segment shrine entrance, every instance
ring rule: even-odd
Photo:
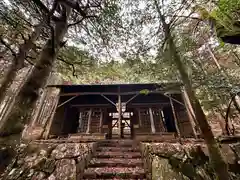
[[[113,134],[112,138],[120,137],[121,138],[133,138],[133,129],[131,127],[132,122],[131,119],[132,115],[133,117],[133,112],[124,112],[123,114],[122,112],[121,123],[121,128],[119,125],[119,113],[111,113],[108,115],[112,116],[112,134]],[[118,136],[119,134],[120,132],[120,136]]]
[[[193,127],[195,127],[192,112],[188,103],[187,97],[179,84],[167,84],[137,84],[103,85],[65,85],[53,86],[61,89],[60,90],[59,97],[56,109],[48,122],[45,138],[56,136],[67,136],[86,137],[89,139],[98,137],[110,139],[115,138],[148,138],[148,136],[155,137],[157,138],[167,134],[173,136],[190,137],[194,137],[196,134]]]

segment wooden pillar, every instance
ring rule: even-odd
[[[108,116],[107,120],[108,126],[108,139],[112,139],[112,117]]]
[[[79,113],[79,118],[78,119],[79,123],[77,132],[79,132],[80,134],[82,127],[82,114],[81,109]]]
[[[50,112],[45,118],[44,116],[42,120],[41,123],[42,121],[42,126],[45,126],[46,127],[43,135],[43,138],[47,139],[49,135],[53,122],[55,113],[57,109],[59,100],[60,99],[59,92],[60,94],[60,89],[58,88],[53,88],[53,91],[54,95],[52,101],[52,105],[50,109],[48,106],[48,110],[51,110],[50,111]],[[46,120],[43,119],[46,118]],[[46,110],[47,112],[47,109],[44,110]],[[41,109],[43,110],[45,109]]]
[[[91,120],[92,118],[91,119],[92,113],[92,108],[90,108],[89,113],[88,120],[88,124],[87,128],[86,133],[90,133]]]
[[[133,139],[135,135],[134,128],[134,124],[131,120],[130,122],[130,127],[131,139]]]
[[[103,117],[104,113],[102,109],[100,111],[100,125],[99,129],[100,127],[99,132],[102,133],[103,119]]]
[[[170,98],[169,97],[170,102],[173,115],[176,129],[178,137],[181,137],[181,135],[179,127],[178,121],[175,110],[173,103],[171,98]],[[171,97],[171,94],[170,96]]]
[[[153,108],[149,108],[149,113],[150,117],[151,127],[152,133],[156,133],[156,131],[154,121],[152,109]]]
[[[36,103],[36,107],[35,105],[32,115],[33,116],[31,126],[34,126],[36,123],[39,117],[39,115],[42,109],[46,96],[48,92],[48,91],[47,87],[43,92],[43,93],[40,97]]]
[[[44,135],[44,139],[48,139],[49,134],[50,132],[54,117],[57,106],[57,102],[54,109],[55,110],[51,113],[50,118],[50,120],[48,121],[50,121],[47,126],[46,129],[46,134]]]
[[[181,90],[182,92],[182,98],[183,98],[187,113],[189,119],[193,132],[194,137],[196,138],[197,136],[196,129],[195,129],[197,124],[196,123],[195,119],[196,119],[194,111],[189,98],[184,87],[183,86]]]
[[[137,109],[138,115],[139,120],[138,118],[139,121],[139,127],[142,127],[142,120],[141,116],[140,109]]]
[[[191,104],[190,100],[184,87],[182,87],[182,95],[186,108],[190,115],[193,120],[196,119],[194,110]]]
[[[163,114],[163,113],[162,109],[159,109],[159,115],[160,125],[163,128],[161,129],[161,127],[160,127],[160,132],[161,130],[163,131],[163,132],[167,132],[167,130],[164,119]]]
[[[123,137],[122,122],[122,108],[121,99],[121,95],[118,95],[118,111],[119,115],[118,119],[119,127],[119,137],[122,138]]]
[[[130,126],[131,138],[133,139],[135,136],[135,132],[134,125],[137,120],[137,116],[138,117],[136,113],[135,115],[136,110],[133,114],[133,116],[130,115]]]

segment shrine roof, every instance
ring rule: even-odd
[[[119,93],[135,92],[145,90],[152,91],[179,90],[182,85],[182,83],[176,82],[172,83],[144,83],[124,84],[70,84],[72,85],[67,84],[53,85],[49,85],[46,87],[54,87],[59,88],[61,89],[61,93],[74,93],[79,92],[77,93],[83,92],[102,93]]]

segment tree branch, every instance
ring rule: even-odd
[[[94,15],[86,15],[88,16],[83,17],[79,20],[73,23],[68,25],[68,27],[74,26],[82,22],[86,19],[89,18],[95,18],[98,16]]]
[[[92,4],[88,1],[87,5],[83,6],[79,6],[81,5],[77,2],[79,1],[65,0],[59,0],[59,2],[64,3],[66,5],[79,12],[82,17],[88,16],[87,15],[87,9],[92,8],[90,7],[94,8],[101,7],[101,2],[94,4]]]
[[[76,74],[76,70],[74,64],[71,63],[65,60],[61,57],[56,58],[59,60],[60,60],[60,61],[65,63],[66,64],[71,66],[72,70],[72,74],[74,77],[78,77]]]
[[[41,9],[44,13],[49,14],[49,10],[48,9],[41,1],[42,0],[32,0],[40,9],[40,11]]]
[[[52,9],[50,10],[40,1],[42,0],[32,0],[37,7],[48,17],[46,18],[48,22],[51,18],[53,21],[58,21],[59,19],[59,18],[53,15],[55,10],[57,9],[58,1],[59,0],[54,0]]]
[[[4,41],[5,40],[1,37],[3,36],[0,37],[0,42],[8,49],[9,49],[14,57],[18,56],[17,55],[17,54],[11,47],[11,45]]]
[[[36,59],[30,56],[27,56],[25,59],[29,64],[34,66],[35,64],[30,60],[28,60],[28,58],[31,59]]]
[[[190,18],[188,19],[201,20],[202,22],[202,19],[197,17],[192,17],[189,15],[193,15],[191,13],[187,16],[182,16],[184,15],[177,16],[179,15],[171,16],[165,16],[168,17],[179,18],[183,18],[187,19]]]

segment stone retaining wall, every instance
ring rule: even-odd
[[[69,143],[53,144],[41,143],[43,144],[35,143],[27,144],[22,144],[18,155],[8,167],[4,173],[0,177],[0,179],[13,180],[72,180],[81,179],[81,177],[85,168],[88,164],[90,160],[92,155],[95,151],[96,147],[96,142],[91,143]]]
[[[148,179],[157,180],[187,180],[194,179],[215,180],[214,172],[209,164],[209,160],[208,153],[206,146],[202,143],[187,143],[183,145],[176,143],[141,143],[140,146],[142,155],[144,162],[144,166]],[[229,165],[229,169],[232,179],[239,180],[240,178],[240,143],[233,144],[222,144],[221,147],[224,156]]]

